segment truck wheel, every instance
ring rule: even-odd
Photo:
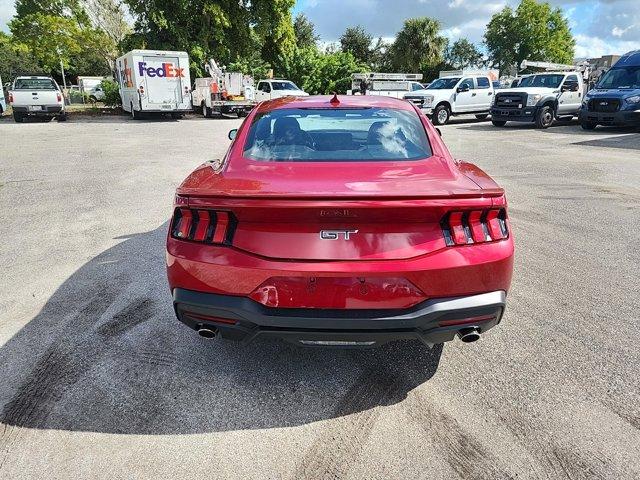
[[[202,113],[203,117],[208,118],[212,117],[211,116],[211,112],[209,108],[207,107],[205,103],[203,103],[202,106]]]
[[[237,113],[238,118],[242,118],[247,116],[247,112],[243,110],[238,110]]]
[[[492,120],[492,124],[497,127],[503,127],[505,126],[507,122],[505,121]]]
[[[487,119],[488,115],[489,114],[478,114],[480,115],[475,115],[475,118],[479,120],[483,120]]]
[[[552,107],[546,105],[541,108],[538,112],[535,119],[536,127],[540,129],[545,129],[552,125],[554,118],[554,112]]]
[[[449,108],[445,105],[439,105],[435,110],[433,114],[433,124],[438,125],[443,125],[447,124],[450,118],[450,114]]]
[[[65,122],[67,119],[67,114],[65,113],[62,114],[57,116],[57,121],[60,122]]]
[[[131,119],[134,120],[139,120],[140,118],[140,114],[134,109],[133,102],[131,105]]]
[[[171,118],[174,119],[181,119],[183,118],[183,114],[178,112],[175,112],[171,113]]]
[[[587,130],[593,130],[596,128],[597,124],[598,123],[590,122],[581,122],[581,125],[582,129]]]
[[[14,112],[13,115],[14,121],[17,123],[22,123],[24,118],[21,114],[17,113]]]

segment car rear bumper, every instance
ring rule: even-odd
[[[518,109],[501,109],[492,107],[490,111],[492,121],[504,121],[527,122],[533,122],[535,118],[536,108],[535,106]]]
[[[29,110],[28,106],[17,106],[13,105],[12,108],[13,112],[23,115],[40,116],[49,116],[58,115],[63,113],[63,107],[60,105],[45,105],[41,106],[41,110]]]
[[[257,338],[277,337],[296,344],[332,346],[372,346],[400,339],[417,339],[429,345],[452,340],[461,329],[475,327],[482,334],[500,322],[505,306],[506,294],[503,290],[461,297],[429,299],[408,309],[388,310],[345,310],[269,308],[246,297],[205,293],[176,288],[173,292],[174,307],[178,319],[193,329],[206,328],[217,332],[220,337],[249,343]]]
[[[579,121],[586,123],[594,123],[599,125],[616,126],[640,126],[640,110],[632,111],[602,112],[593,112],[581,110],[579,116]]]

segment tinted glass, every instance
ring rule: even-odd
[[[283,81],[272,81],[271,84],[274,90],[299,90],[299,89],[293,82]]]
[[[363,109],[287,109],[275,110],[256,117],[252,122],[244,149],[245,158],[264,161],[352,161],[415,160],[431,157],[431,149],[423,126],[415,111],[375,108]]]
[[[459,88],[466,86],[470,89],[473,89],[474,87],[473,79],[469,78],[466,78],[460,83]]]
[[[437,79],[426,88],[431,89],[453,89],[457,84],[461,77],[455,78]]]
[[[564,79],[564,75],[560,74],[543,74],[541,75],[533,75],[522,79],[519,85],[521,87],[539,87],[554,88],[558,88]]]
[[[57,90],[57,88],[53,81],[50,79],[24,78],[19,78],[15,80],[14,90]]]
[[[640,88],[640,66],[635,66],[631,67],[615,67],[606,72],[596,85],[596,88],[603,89],[628,88],[632,89]]]
[[[478,88],[489,88],[490,84],[489,79],[485,77],[479,77],[477,78]]]

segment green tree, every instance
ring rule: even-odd
[[[37,60],[26,45],[14,42],[12,37],[0,31],[0,76],[3,82],[11,82],[17,76],[25,74],[40,73],[44,73],[39,65]]]
[[[348,27],[340,38],[340,43],[342,52],[352,54],[356,60],[365,63],[370,63],[371,57],[371,45],[374,38],[360,25],[353,27]]]
[[[440,24],[437,20],[427,17],[407,19],[402,29],[397,35],[396,39],[390,50],[393,69],[400,72],[410,73],[421,72],[428,69],[430,65],[441,63],[443,56],[443,50],[446,44],[446,38],[440,35]]]
[[[316,34],[314,25],[303,13],[299,13],[295,18],[293,26],[296,39],[296,43],[299,48],[316,47],[320,37]]]
[[[461,69],[472,66],[481,66],[483,62],[483,54],[475,45],[465,38],[461,38],[454,42],[452,46],[445,49],[445,63],[456,69]]]
[[[487,26],[484,39],[492,64],[502,70],[517,69],[523,60],[546,61],[569,64],[573,61],[575,44],[567,19],[563,16],[561,8],[553,8],[548,2],[539,2],[535,0],[522,0],[515,11],[508,7],[494,15]]]

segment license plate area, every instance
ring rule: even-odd
[[[44,107],[39,105],[31,105],[29,106],[28,107],[28,111],[40,111],[44,110]]]

